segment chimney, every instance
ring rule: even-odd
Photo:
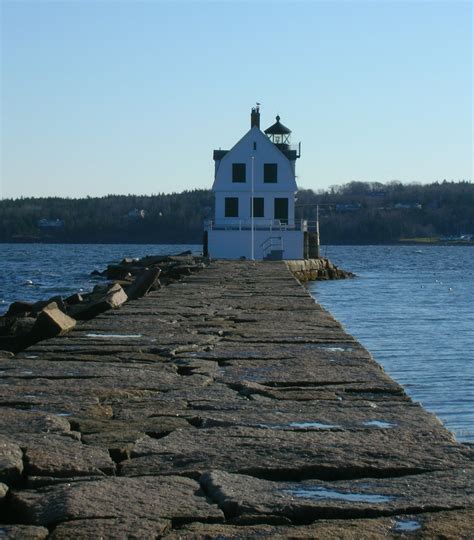
[[[255,126],[260,129],[260,115],[259,108],[260,104],[258,103],[255,105],[257,106],[252,108],[251,115],[251,128]]]

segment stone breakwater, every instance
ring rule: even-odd
[[[34,303],[19,301],[13,302],[4,316],[0,317],[0,350],[19,352],[38,342],[55,336],[67,334],[74,329],[78,321],[89,320],[109,310],[120,308],[125,302],[139,298],[161,287],[180,280],[185,276],[202,269],[208,263],[207,259],[194,256],[189,251],[175,256],[147,256],[140,259],[126,258],[117,264],[111,264],[102,272],[95,270],[91,273],[92,277],[99,280],[108,279],[108,283],[98,283],[90,293],[76,293],[66,298],[58,296]]]
[[[285,261],[289,269],[297,279],[301,282],[316,280],[324,280],[343,279],[355,277],[353,273],[343,270],[332,263],[329,259],[323,258],[319,258],[315,259],[306,259]]]
[[[473,538],[473,451],[468,445],[459,444],[434,416],[409,399],[405,393],[327,311],[318,306],[282,262],[214,262],[201,271],[98,316],[93,320],[79,322],[73,333],[40,342],[14,357],[7,355],[0,359],[0,537],[45,539],[88,538],[389,538],[412,537]]]

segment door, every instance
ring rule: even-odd
[[[288,222],[288,198],[274,198],[274,219],[279,220],[286,225]]]

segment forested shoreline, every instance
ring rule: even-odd
[[[450,242],[472,243],[474,236],[474,184],[468,181],[443,181],[424,185],[418,184],[353,182],[318,192],[302,188],[297,194],[296,219],[315,220],[318,206],[322,244],[372,244],[397,243],[401,241]],[[6,199],[0,201],[0,242],[107,243],[202,243],[203,220],[213,218],[214,200],[211,190],[194,190],[178,193],[143,196],[131,195],[108,195],[103,197],[74,199],[57,197]]]

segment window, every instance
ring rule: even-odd
[[[288,221],[288,198],[274,198],[274,219],[286,222]]]
[[[239,199],[236,197],[228,197],[226,198],[225,199],[225,217],[238,217],[239,211]]]
[[[253,150],[256,150],[257,148],[257,143],[255,142],[253,142]]]
[[[277,181],[277,164],[273,163],[265,163],[264,166],[264,182],[267,183],[276,183]]]
[[[254,197],[253,200],[253,216],[256,218],[263,218],[264,216],[264,198],[262,197]]]
[[[233,163],[232,166],[232,182],[237,183],[247,182],[246,181],[246,164],[244,163]]]

